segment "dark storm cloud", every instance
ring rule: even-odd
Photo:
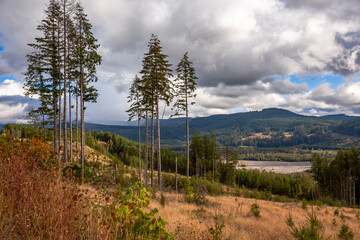
[[[319,10],[323,10],[328,7],[332,5],[331,4],[335,2],[336,1],[330,0],[284,0],[285,4],[286,2],[286,7],[293,8],[303,8]]]
[[[237,86],[230,86],[222,84],[216,87],[208,88],[208,91],[213,95],[224,97],[237,97],[242,96],[257,95],[257,94],[261,95],[265,93],[268,94],[298,94],[303,93],[309,89],[305,83],[301,84],[296,84],[287,79],[286,80],[270,79],[269,78],[265,80],[260,80],[256,82],[249,85]]]
[[[360,57],[360,31],[356,32],[350,32],[342,35],[337,33],[336,38],[336,42],[342,46],[343,50],[341,54],[331,60],[328,64],[328,69],[336,74],[340,74],[344,76],[351,75],[359,71]]]
[[[24,104],[35,103],[37,100],[26,97],[19,95],[14,95],[10,96],[0,96],[0,104],[4,104],[10,106],[15,106],[19,104]]]

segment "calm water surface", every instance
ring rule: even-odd
[[[252,161],[244,160],[243,163],[245,163],[246,167],[241,167],[240,164],[240,160],[237,166],[238,169],[244,168],[247,169],[259,169],[260,171],[264,170],[268,172],[273,171],[271,172],[282,173],[287,173],[302,172],[307,170],[311,168],[312,165],[311,162],[291,162],[271,161]]]

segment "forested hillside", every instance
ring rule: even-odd
[[[332,115],[320,117],[307,116],[296,114],[286,110],[274,108],[270,108],[259,111],[222,115],[215,115],[207,117],[190,118],[190,135],[193,135],[195,128],[200,134],[214,130],[220,144],[232,146],[250,146],[262,148],[296,147],[304,149],[331,149],[335,150],[342,146],[350,146],[360,141],[360,139],[348,138],[352,136],[360,137],[360,121],[354,121],[357,117],[342,115]],[[161,141],[165,144],[173,147],[178,146],[183,146],[185,143],[185,118],[175,118],[160,121],[162,128],[161,133],[162,137]],[[138,136],[137,127],[129,126],[102,125],[98,124],[86,123],[86,130],[107,131],[118,134],[133,140],[137,140]],[[143,140],[145,135],[144,121],[142,123],[141,131]],[[341,133],[336,135],[332,133]]]

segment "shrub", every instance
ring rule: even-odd
[[[164,188],[168,188],[174,190],[175,190],[175,187],[176,183],[175,185],[176,180],[174,175],[172,174],[163,173],[162,176],[162,185]]]
[[[160,198],[160,205],[163,207],[165,207],[166,203],[166,198],[163,193],[161,193]]]
[[[203,205],[208,203],[208,200],[205,195],[197,193],[192,193],[194,194],[186,194],[184,195],[186,202],[190,203],[194,203],[198,205]]]
[[[250,213],[254,216],[258,218],[259,216],[260,218],[260,214],[259,205],[256,203],[255,203],[251,205]]]
[[[335,218],[333,218],[332,223],[333,226],[337,226],[337,223]]]
[[[104,208],[107,218],[104,225],[110,225],[113,229],[118,239],[174,239],[173,235],[165,230],[165,224],[167,223],[165,219],[161,217],[155,217],[158,212],[156,208],[148,212],[142,209],[149,206],[150,191],[145,189],[143,183],[137,182],[133,187],[126,189],[126,194],[116,193],[112,203]]]
[[[202,217],[205,218],[206,216],[206,209],[205,209],[202,207],[199,208],[195,210],[192,210],[192,213],[198,217]]]
[[[290,227],[292,227],[290,228],[294,227],[295,224],[290,213],[289,212],[289,216],[287,218],[286,224]]]
[[[308,203],[305,198],[304,200],[303,198],[302,203],[302,207],[305,211],[307,209],[307,205]]]
[[[209,229],[209,231],[212,236],[214,240],[220,240],[222,239],[223,231],[224,226],[225,228],[224,222],[223,215],[217,214],[218,215],[214,215],[213,218],[215,225]]]
[[[288,218],[286,222],[290,229],[290,233],[292,234],[295,239],[304,240],[310,239],[313,240],[319,240],[323,239],[322,229],[322,225],[320,221],[317,218],[316,214],[314,213],[308,213],[307,217],[306,215],[307,220],[306,222],[299,225],[300,226],[295,226],[294,222]]]
[[[156,217],[157,209],[148,212],[143,209],[149,205],[149,192],[139,183],[132,188],[126,190],[126,194],[119,192],[115,194],[114,201],[109,205],[99,205],[90,202],[76,186],[66,178],[61,178],[60,166],[55,159],[50,146],[45,142],[35,139],[29,139],[25,141],[20,141],[7,137],[0,136],[0,239],[88,239],[173,239],[173,235],[164,230],[166,222],[162,217]],[[109,203],[111,197],[107,196],[105,200]]]
[[[354,235],[350,229],[348,225],[344,224],[341,227],[340,231],[338,235],[339,239],[350,240],[354,239]]]
[[[0,135],[0,229],[0,239],[80,239],[87,232],[92,235],[97,228],[89,229],[88,202],[84,200],[77,190],[76,186],[65,180],[61,179],[61,174],[58,170],[59,166],[55,160],[51,147],[44,141],[37,139],[29,139],[19,141],[8,136],[4,137]]]

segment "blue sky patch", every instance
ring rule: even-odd
[[[330,88],[335,89],[341,84],[345,82],[345,78],[342,76],[331,74],[315,74],[313,75],[308,75],[304,77],[300,77],[299,75],[290,75],[290,81],[297,84],[301,84],[305,82],[308,85],[309,89],[313,89],[319,86],[319,85],[327,82],[330,83]]]
[[[5,76],[0,76],[0,83],[1,83],[5,80],[7,79],[16,80],[14,76],[12,75],[7,75]]]

